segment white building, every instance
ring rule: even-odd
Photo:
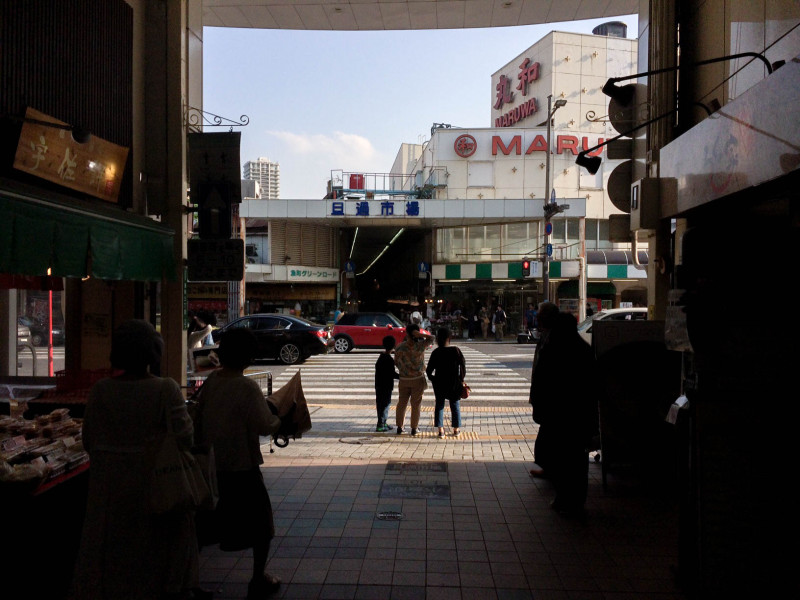
[[[362,288],[361,277],[373,284],[380,277],[380,289],[411,296],[433,295],[439,299],[455,299],[468,305],[498,302],[519,319],[527,303],[542,300],[541,260],[547,248],[543,245],[547,116],[548,95],[567,103],[555,112],[551,129],[551,181],[559,203],[571,207],[553,218],[550,297],[577,311],[579,265],[588,278],[587,296],[610,307],[625,301],[646,303],[645,270],[635,266],[628,247],[610,242],[608,216],[621,211],[609,199],[606,188],[610,172],[622,161],[608,159],[603,148],[603,168],[594,176],[575,166],[575,156],[616,134],[604,121],[606,101],[600,89],[609,77],[636,73],[637,40],[595,35],[551,32],[491,76],[490,128],[458,129],[436,123],[426,144],[402,144],[389,174],[331,172],[331,193],[326,200],[248,200],[241,205],[241,215],[254,225],[268,223],[269,264],[247,265],[247,299],[294,305],[289,293],[334,303]],[[531,278],[522,278],[522,258],[533,258]],[[387,266],[375,261],[379,255],[395,251]],[[341,276],[352,269],[357,278]],[[646,263],[646,251],[639,256]]]
[[[254,161],[249,161],[244,164],[242,178],[259,181],[262,197],[277,199],[280,195],[280,170],[279,163],[271,161],[269,158],[260,157]]]
[[[548,96],[567,103],[552,113],[550,154],[551,184],[559,204],[570,204],[570,209],[553,217],[550,298],[559,299],[564,307],[576,307],[578,266],[585,264],[588,297],[608,307],[623,301],[646,303],[645,270],[635,265],[628,245],[610,242],[609,215],[623,213],[624,203],[609,195],[609,176],[623,161],[604,158],[603,169],[592,175],[575,165],[575,156],[617,134],[604,120],[607,98],[600,89],[608,78],[636,72],[637,40],[597,35],[551,32],[492,75],[491,129],[456,129],[441,125],[433,129],[430,141],[416,152],[419,160],[404,173],[415,174],[415,185],[422,188],[424,197],[447,201],[441,205],[442,226],[436,228],[432,261],[432,277],[441,292],[443,283],[457,296],[470,289],[495,298],[514,286],[495,285],[498,280],[519,280],[521,259],[532,258],[532,277],[541,277],[541,260],[545,254],[543,202],[549,195],[546,185]],[[403,145],[394,164],[396,170],[411,152]],[[432,202],[426,200],[425,216],[434,217]],[[540,299],[526,291],[524,295],[535,301]],[[623,187],[621,197],[628,198],[628,190]],[[645,252],[638,257],[646,262]]]

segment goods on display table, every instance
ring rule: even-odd
[[[0,416],[0,494],[14,490],[23,493],[35,493],[61,477],[87,468],[89,459],[88,453],[83,449],[81,431],[82,421],[71,417],[67,408],[58,408],[47,414],[39,415],[32,419],[26,419],[19,416]]]

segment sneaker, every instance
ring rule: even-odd
[[[404,433],[404,431],[402,427],[397,427],[397,429],[396,433],[399,435]]]
[[[445,437],[445,433],[444,430],[439,430],[438,435],[439,438],[442,439]]]
[[[391,431],[392,428],[389,426],[385,424],[384,425],[377,427],[379,428],[375,431],[382,432],[386,432]]]
[[[460,435],[460,430],[456,429],[454,429],[453,436],[455,437],[459,437]]]
[[[412,436],[416,436],[418,433],[418,429],[413,429],[412,427],[411,434]]]

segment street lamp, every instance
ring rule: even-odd
[[[558,210],[554,210],[555,206],[550,206],[551,186],[551,136],[552,118],[556,111],[568,102],[564,99],[557,99],[553,105],[552,94],[548,96],[548,115],[546,121],[547,132],[546,136],[545,193],[544,204],[545,224],[543,274],[544,302],[549,301],[549,255],[548,251],[550,240],[550,231],[551,227],[550,222],[551,217]],[[553,197],[551,203],[555,205],[554,190],[552,190]]]

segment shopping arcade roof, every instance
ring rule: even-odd
[[[594,0],[452,0],[445,1],[423,0],[203,0],[203,26],[269,29],[353,31],[378,30],[450,29],[516,26],[614,17],[637,13],[639,6],[638,0],[609,0],[605,2]]]

